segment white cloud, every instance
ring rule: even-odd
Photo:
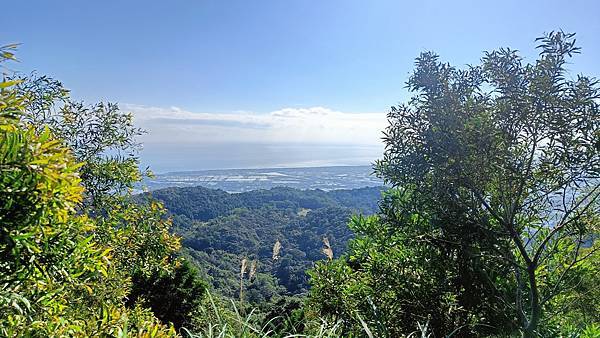
[[[245,112],[219,113],[201,113],[186,111],[176,107],[164,108],[125,104],[120,108],[134,113],[136,124],[148,131],[141,141],[147,144],[159,143],[176,144],[216,143],[275,144],[285,143],[312,144],[381,145],[381,133],[387,124],[385,113],[353,113],[341,112],[322,107],[300,108],[286,108],[264,114]]]

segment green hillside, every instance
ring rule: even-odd
[[[347,225],[352,214],[372,214],[376,212],[383,187],[372,187],[349,190],[339,190],[327,192],[319,190],[300,190],[284,187],[233,194],[222,191],[199,187],[187,188],[169,188],[153,191],[150,195],[163,203],[172,215],[175,233],[182,236],[183,253],[197,265],[204,276],[221,295],[234,298],[239,290],[239,272],[241,259],[257,260],[257,275],[248,288],[248,301],[255,304],[264,304],[279,295],[295,295],[305,293],[308,287],[307,270],[313,267],[314,262],[326,258],[321,251],[324,237],[329,241],[335,256],[345,253],[347,242],[353,236]],[[281,245],[280,258],[273,260],[273,246],[277,240]]]

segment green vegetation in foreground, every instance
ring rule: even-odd
[[[0,337],[72,337],[113,336],[168,337],[177,334],[169,323],[161,323],[141,301],[126,307],[125,301],[132,286],[131,277],[135,274],[149,275],[156,271],[171,271],[178,264],[173,255],[179,247],[179,240],[168,232],[170,224],[164,219],[164,209],[154,201],[142,206],[131,202],[128,197],[130,188],[140,177],[136,156],[110,157],[103,155],[109,151],[134,152],[133,136],[137,133],[131,124],[131,116],[119,112],[115,106],[101,104],[89,106],[71,102],[67,93],[58,82],[43,77],[4,79],[0,86]],[[12,59],[14,46],[4,46],[0,54],[2,60]]]
[[[438,56],[430,52],[423,53],[416,59],[416,68],[406,85],[415,95],[408,103],[392,108],[388,116],[391,125],[384,131],[385,154],[375,167],[378,175],[395,188],[383,199],[379,214],[368,218],[357,217],[349,225],[356,235],[345,257],[320,264],[311,272],[310,306],[327,319],[341,320],[346,333],[361,331],[363,319],[378,337],[396,337],[413,331],[417,322],[427,320],[435,335],[479,336],[490,335],[558,336],[577,331],[600,321],[599,259],[598,252],[600,175],[600,89],[595,79],[582,75],[570,80],[564,69],[568,59],[579,51],[572,34],[554,32],[538,40],[540,56],[533,64],[525,64],[515,50],[505,49],[485,53],[480,63],[461,70],[439,61]]]
[[[276,189],[231,197],[215,191],[193,190],[163,191],[161,197],[174,217],[174,230],[162,204],[149,195],[132,197],[133,186],[147,173],[139,172],[136,137],[142,132],[133,127],[131,115],[120,112],[116,105],[75,103],[57,80],[39,76],[4,78],[0,88],[0,337],[178,337],[350,337],[527,336],[600,337],[599,241],[600,149],[600,89],[597,80],[580,74],[573,80],[564,70],[566,62],[579,51],[573,35],[555,31],[538,40],[541,56],[533,63],[524,63],[516,51],[505,49],[485,53],[480,64],[461,70],[439,61],[437,54],[422,53],[407,84],[415,97],[387,114],[390,124],[384,133],[385,151],[375,170],[390,187],[370,216],[353,216],[348,230],[338,227],[343,218],[369,204],[350,192],[330,193]],[[323,258],[310,271],[308,296],[300,297],[307,287],[300,270],[311,266],[321,250]],[[0,62],[14,59],[14,45],[0,47]],[[226,281],[219,280],[204,268],[218,267]],[[209,294],[208,282],[225,295]],[[270,298],[262,291],[273,290],[284,296]],[[184,252],[174,231],[183,235]],[[300,226],[311,231],[294,233]],[[341,248],[349,238],[347,251]]]

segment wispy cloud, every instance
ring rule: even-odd
[[[381,144],[381,131],[386,127],[386,118],[384,113],[357,113],[341,112],[322,107],[298,108],[286,108],[267,113],[236,112],[224,113],[191,112],[175,107],[165,108],[126,104],[121,108],[133,112],[137,124],[149,132],[142,140],[145,144],[159,143],[178,144],[214,143],[275,144],[285,143],[339,145],[367,145],[372,146]]]

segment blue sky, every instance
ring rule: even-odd
[[[579,72],[600,76],[600,2],[594,1],[300,1],[289,0],[257,1],[33,1],[21,0],[2,3],[3,21],[0,31],[0,43],[22,42],[18,55],[21,62],[12,68],[22,71],[36,70],[62,80],[75,97],[87,101],[110,100],[135,113],[141,125],[151,132],[143,140],[146,145],[142,158],[158,171],[228,167],[250,167],[279,165],[368,163],[380,155],[379,131],[385,124],[385,113],[390,106],[408,98],[403,85],[413,67],[413,60],[421,51],[432,50],[454,65],[476,63],[484,51],[507,45],[520,51],[529,60],[535,59],[534,38],[554,28],[576,33],[583,52],[570,67],[574,75]],[[287,151],[280,151],[284,144],[294,145]],[[261,150],[252,156],[252,145]],[[219,155],[221,150],[230,155],[225,159]]]

